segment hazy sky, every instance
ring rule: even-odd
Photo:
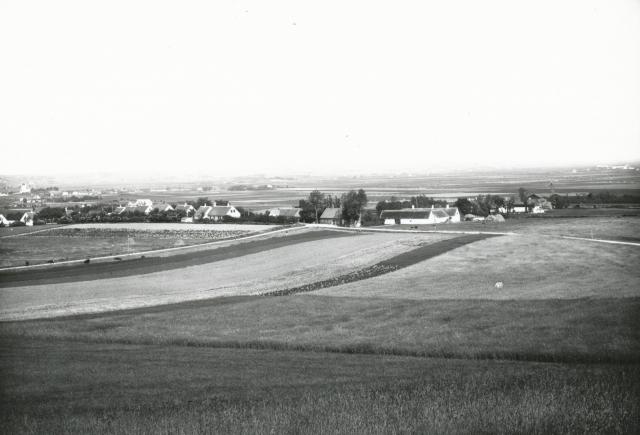
[[[237,1],[168,2],[158,1],[0,1],[0,173],[62,173],[104,170],[229,174],[299,172],[428,170],[432,166],[518,165],[640,160],[640,0],[511,1]]]

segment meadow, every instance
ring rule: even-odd
[[[517,220],[518,235],[471,239],[463,244],[458,234],[357,233],[309,231],[235,244],[193,256],[146,259],[74,269],[22,281],[0,272],[0,303],[5,321],[0,322],[0,425],[6,433],[575,433],[637,433],[640,429],[640,248],[558,238],[571,228],[579,235],[598,229],[600,238],[637,237],[637,218],[592,217],[563,222],[563,218]],[[393,264],[407,263],[386,273],[302,293],[277,293],[386,263]],[[430,247],[447,245],[451,248],[430,256]]]

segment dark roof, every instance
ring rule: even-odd
[[[341,217],[341,208],[326,208],[320,217],[320,219],[340,219]]]
[[[402,218],[419,219],[427,219],[430,217],[431,211],[430,209],[426,210],[418,209],[403,209],[401,210],[383,210],[381,213],[380,218],[383,219],[387,218],[392,219]]]
[[[459,209],[454,207],[452,208],[408,208],[397,210],[383,210],[381,213],[380,218],[398,218],[421,219],[429,219],[432,212],[435,217],[442,218],[453,217]]]
[[[231,206],[214,206],[210,212],[209,211],[209,216],[226,216],[229,211],[235,207]]]
[[[280,208],[279,211],[279,216],[288,217],[300,217],[299,213],[301,209],[297,208]]]

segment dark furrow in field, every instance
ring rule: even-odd
[[[111,345],[138,346],[169,346],[199,348],[265,350],[276,351],[317,352],[362,355],[374,355],[465,360],[502,360],[526,362],[586,364],[640,364],[640,359],[636,353],[613,352],[594,354],[575,352],[561,352],[529,351],[525,352],[513,351],[491,351],[481,352],[477,351],[461,352],[433,349],[415,349],[392,346],[379,345],[367,342],[333,345],[306,343],[299,343],[270,340],[201,340],[185,338],[172,338],[164,339],[139,337],[131,338],[111,338],[98,336],[90,338],[84,337],[69,337],[44,340],[49,343],[84,343],[90,345],[107,344]],[[19,337],[0,337],[0,347],[13,346],[25,346],[25,340],[34,342],[42,339]]]
[[[442,254],[458,247],[477,241],[496,236],[489,234],[472,234],[458,237],[429,244],[401,254],[363,269],[345,274],[337,277],[300,286],[265,293],[266,296],[281,296],[313,291],[370,278],[388,273],[417,263]]]
[[[233,245],[162,257],[147,256],[143,258],[128,259],[121,261],[66,265],[43,269],[28,269],[9,271],[0,271],[0,288],[5,287],[95,280],[144,274],[215,262],[231,258],[257,253],[290,245],[329,238],[354,236],[354,233],[323,230],[300,233],[245,242]]]

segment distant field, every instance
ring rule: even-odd
[[[600,217],[578,218],[524,218],[508,219],[502,223],[464,222],[452,224],[426,225],[417,225],[418,229],[425,230],[468,231],[513,232],[521,234],[540,235],[569,236],[627,241],[640,241],[640,216],[635,217]],[[411,225],[385,225],[377,228],[400,229],[408,229]]]
[[[0,267],[21,266],[27,262],[32,265],[54,260],[55,262],[129,253],[200,244],[216,240],[236,237],[254,232],[269,230],[274,226],[260,225],[235,225],[163,224],[80,224],[50,228],[40,228],[47,231],[27,233],[20,237],[5,237],[0,243]]]

